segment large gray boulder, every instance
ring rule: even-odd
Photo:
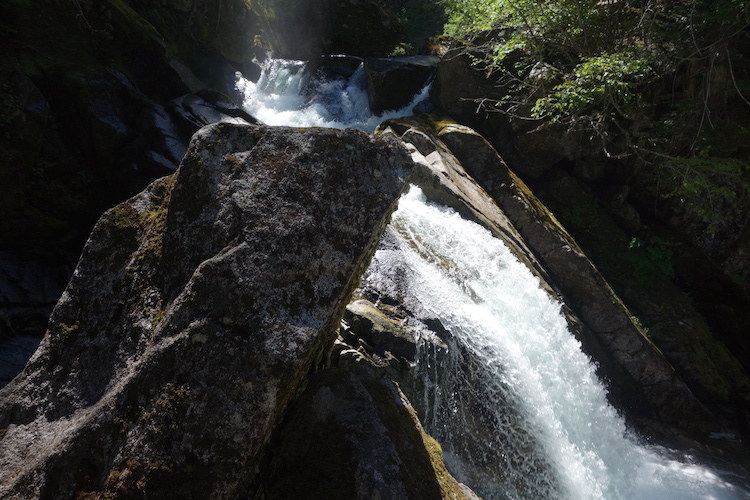
[[[119,498],[233,498],[248,488],[256,476],[265,444],[309,372],[324,362],[353,289],[368,263],[413,162],[397,141],[352,130],[292,129],[224,123],[206,127],[195,135],[177,174],[154,182],[146,191],[106,212],[94,229],[72,278],[50,319],[48,332],[24,371],[0,393],[0,498],[67,498],[103,495]]]

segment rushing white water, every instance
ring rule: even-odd
[[[266,61],[261,77],[256,84],[242,78],[237,79],[237,88],[244,96],[243,109],[266,124],[305,127],[354,128],[366,131],[372,131],[385,119],[410,115],[413,107],[427,97],[430,88],[426,87],[404,109],[387,112],[379,116],[370,113],[366,88],[364,69],[362,64],[349,79],[338,79],[327,81],[311,81],[305,71],[306,62],[276,59]]]
[[[750,498],[749,494],[726,480],[727,475],[666,450],[637,444],[626,432],[624,422],[607,402],[605,391],[576,338],[570,334],[559,306],[541,287],[536,277],[511,254],[504,244],[479,225],[461,218],[455,211],[426,202],[420,190],[414,187],[402,198],[389,226],[390,245],[378,250],[366,278],[368,284],[407,298],[409,307],[429,317],[437,317],[450,334],[448,353],[438,357],[434,350],[424,349],[418,364],[424,388],[422,401],[414,401],[422,407],[424,427],[442,443],[447,464],[454,475],[487,499],[727,499]]]
[[[450,471],[487,500],[500,499],[717,500],[750,499],[748,492],[732,484],[746,480],[667,449],[640,445],[634,437],[628,436],[623,420],[607,403],[605,391],[581,346],[569,332],[558,303],[554,302],[527,268],[517,262],[508,249],[483,228],[465,220],[450,209],[427,203],[419,190],[414,188],[402,198],[388,230],[390,244],[378,250],[366,277],[366,283],[405,300],[410,309],[438,319],[448,331],[448,351],[423,346],[417,366],[421,394],[412,396],[427,430],[441,442]],[[428,87],[404,109],[374,117],[369,111],[362,66],[347,80],[308,82],[303,61],[270,60],[257,84],[239,78],[237,84],[248,112],[269,125],[351,127],[371,132],[384,119],[411,114],[412,107],[427,96]]]

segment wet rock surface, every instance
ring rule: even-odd
[[[370,109],[373,114],[381,115],[385,111],[402,108],[411,102],[414,97],[418,94],[431,79],[435,72],[440,58],[433,56],[410,56],[395,58],[370,58],[365,61],[365,69]]]
[[[469,488],[455,480],[445,469],[439,444],[426,434],[407,398],[392,381],[382,378],[374,366],[365,362],[357,366],[324,370],[313,376],[305,392],[291,410],[274,441],[273,452],[262,469],[263,485],[259,488],[265,499],[361,499],[375,498],[472,500],[478,498]]]

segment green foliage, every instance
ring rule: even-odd
[[[445,5],[449,18],[446,24],[446,34],[457,36],[466,36],[479,31],[502,28],[513,33],[517,44],[520,40],[529,51],[537,56],[544,54],[564,57],[570,62],[581,56],[594,56],[606,51],[611,52],[627,46],[629,41],[627,33],[638,21],[623,1],[607,5],[597,0],[553,0],[542,2],[535,0],[446,0]]]
[[[631,321],[636,327],[637,329],[641,330],[644,334],[650,338],[650,329],[643,324],[641,320],[637,317],[629,313],[629,317]]]
[[[750,188],[747,181],[748,162],[735,145],[750,142],[750,132],[740,125],[746,115],[731,106],[750,106],[750,101],[745,96],[750,85],[746,48],[750,42],[750,0],[692,0],[679,2],[574,0],[446,0],[449,17],[446,32],[472,40],[472,32],[493,29],[479,37],[488,55],[474,61],[477,67],[493,75],[499,95],[480,100],[486,111],[503,113],[518,119],[536,119],[565,123],[572,130],[590,130],[607,156],[635,156],[652,171],[660,192],[682,207],[684,217],[700,222],[712,234],[740,220],[744,209],[750,205]],[[726,143],[734,143],[734,150],[727,150]],[[728,126],[721,123],[726,118],[733,121]]]
[[[670,186],[665,197],[676,199],[688,218],[696,220],[705,225],[706,233],[715,234],[726,224],[743,217],[744,209],[750,199],[750,182],[747,174],[750,169],[750,164],[745,160],[712,155],[710,150],[705,150],[694,156],[672,159],[665,163],[660,172],[661,179]]]
[[[628,117],[630,107],[635,106],[640,99],[637,87],[651,72],[648,61],[631,53],[622,52],[613,54],[605,54],[584,59],[561,84],[555,86],[549,94],[537,100],[532,109],[532,116],[537,117],[548,117],[555,121],[567,117],[574,117],[584,114],[598,114],[602,116],[608,116],[615,113],[623,117]]]
[[[507,96],[495,102],[493,110],[530,118],[542,118],[557,121],[582,122],[604,137],[613,126],[613,120],[630,118],[631,110],[640,102],[639,87],[653,73],[651,55],[637,39],[639,22],[643,20],[643,12],[628,7],[627,2],[606,3],[595,0],[553,0],[546,2],[531,0],[450,0],[447,7],[451,16],[446,28],[451,28],[454,34],[462,34],[467,30],[497,28],[488,43],[491,47],[488,57],[478,63],[490,73],[498,72],[501,86],[509,91]]]
[[[673,253],[669,246],[668,242],[662,238],[655,236],[644,240],[636,237],[630,241],[627,258],[633,269],[633,275],[638,282],[644,285],[650,285],[654,283],[657,276],[661,276],[669,278],[674,278],[674,271],[671,261]]]
[[[445,0],[444,5],[448,18],[445,27],[445,34],[452,36],[464,36],[471,33],[492,29],[498,21],[502,13],[503,0]]]
[[[627,106],[635,106],[640,100],[640,84],[647,79],[673,71],[682,63],[693,64],[702,58],[715,58],[720,42],[725,44],[733,37],[741,36],[749,22],[750,0],[697,0],[690,2],[635,3],[627,1],[605,2],[597,0],[552,0],[545,2],[534,0],[446,0],[445,7],[449,15],[445,31],[451,35],[468,37],[480,30],[497,29],[488,36],[489,55],[481,64],[490,72],[502,72],[501,85],[524,100],[524,105],[511,110],[525,109],[528,117],[563,119],[594,115],[598,118],[589,121],[597,126],[613,116],[632,118]],[[711,75],[693,70],[700,77],[706,76],[704,84],[709,85]],[[745,83],[734,81],[737,90]],[[541,67],[547,68],[544,72],[534,71]]]
[[[401,42],[394,49],[389,56],[393,57],[404,56],[408,54],[413,51],[413,47],[409,44]]]

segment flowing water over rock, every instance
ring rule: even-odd
[[[558,305],[539,286],[537,279],[490,233],[447,208],[428,203],[416,187],[402,199],[388,231],[388,244],[377,252],[366,278],[369,284],[408,298],[410,309],[439,320],[449,333],[447,355],[429,342],[422,347],[416,369],[423,392],[414,404],[422,409],[420,416],[427,431],[442,443],[446,463],[454,476],[486,499],[747,499],[750,493],[735,485],[746,482],[747,478],[699,463],[695,457],[660,447],[640,445],[636,436],[629,435],[623,420],[606,401],[606,390],[597,377],[592,363],[570,331]],[[351,127],[371,131],[385,118],[409,115],[414,105],[428,97],[429,86],[405,108],[376,117],[369,112],[362,65],[349,78],[317,82],[311,86],[302,61],[268,61],[258,84],[240,78],[238,88],[244,95],[244,109],[266,123],[297,126]]]
[[[387,112],[378,116],[370,112],[365,81],[364,63],[360,65],[349,78],[338,78],[331,80],[322,80],[312,76],[306,71],[307,63],[302,61],[282,60],[268,60],[259,81],[255,83],[240,77],[237,82],[237,88],[244,96],[243,106],[246,111],[266,124],[305,127],[315,126],[337,128],[354,128],[365,131],[373,131],[383,120],[412,114],[412,108],[418,103],[426,99],[429,92],[429,86],[425,87],[409,104],[402,109]]]
[[[416,187],[402,199],[389,228],[391,244],[377,252],[368,275],[368,286],[379,286],[386,294],[406,296],[409,308],[440,321],[450,334],[448,353],[438,361],[434,348],[421,351],[417,372],[424,380],[422,400],[413,402],[424,409],[421,417],[427,431],[442,443],[447,464],[455,476],[486,499],[542,498],[547,499],[721,499],[750,498],[748,493],[733,485],[723,472],[693,463],[689,456],[675,456],[667,449],[640,446],[627,432],[624,422],[607,402],[605,389],[596,377],[595,368],[570,333],[558,303],[553,302],[526,267],[518,262],[506,247],[481,226],[461,218],[454,210],[428,203]]]
[[[605,388],[597,378],[594,366],[570,331],[557,304],[524,265],[520,264],[501,242],[477,224],[464,220],[455,211],[428,202],[418,189],[414,188],[402,198],[382,245],[365,277],[368,285],[406,299],[406,307],[427,319],[437,320],[445,329],[447,349],[426,343],[419,347],[415,372],[420,393],[411,396],[427,431],[441,442],[449,472],[486,499],[569,499],[573,500],[690,499],[750,499],[750,492],[736,485],[747,484],[747,477],[705,464],[704,460],[668,449],[641,444],[636,436],[630,436],[623,420],[607,402]],[[384,119],[411,114],[413,107],[427,97],[427,87],[406,108],[375,117],[369,110],[362,66],[349,77],[326,81],[311,79],[300,61],[269,61],[258,83],[238,79],[246,110],[267,124],[303,127],[354,128],[371,131]]]

